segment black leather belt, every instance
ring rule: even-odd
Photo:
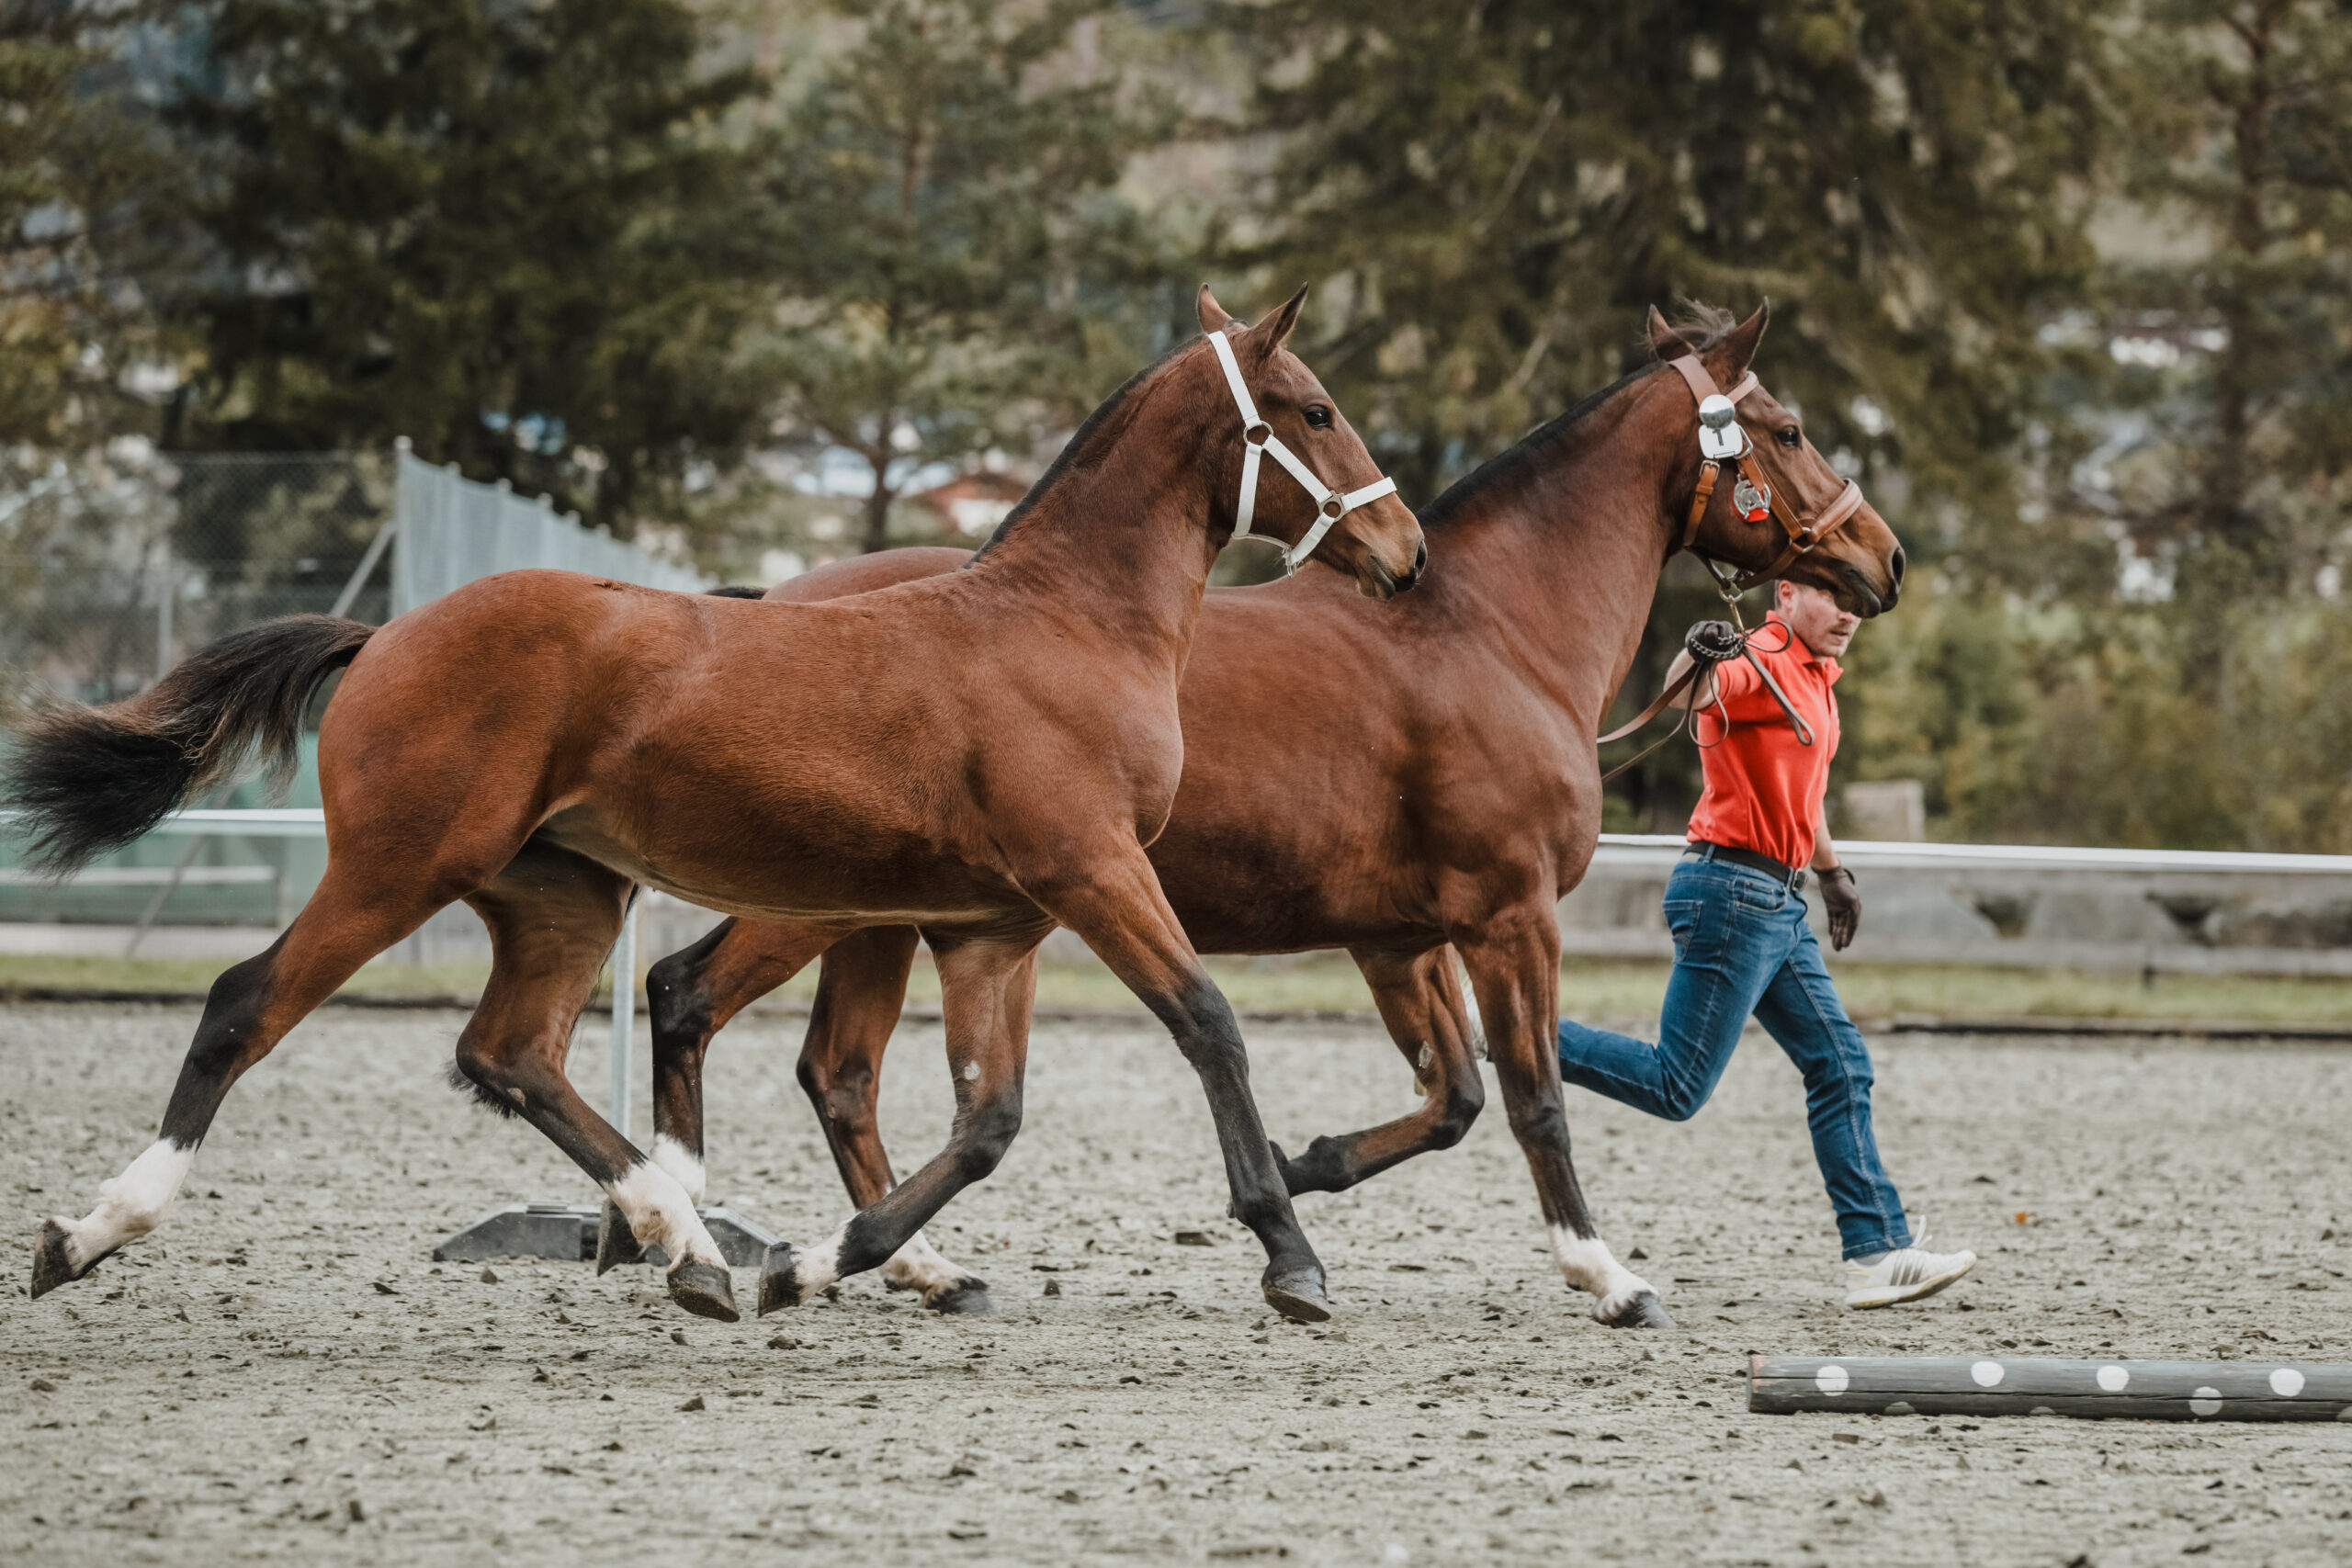
[[[1704,840],[1692,840],[1685,850],[1683,858],[1720,861],[1757,871],[1773,878],[1792,891],[1801,890],[1804,883],[1804,872],[1756,852],[1734,846],[1722,845]]]

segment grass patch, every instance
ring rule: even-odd
[[[1961,965],[1864,964],[1832,965],[1849,1011],[1868,1021],[1911,1013],[1950,1020],[2011,1017],[2162,1020],[2330,1026],[2352,1024],[2352,980],[2241,976],[2160,976],[2150,984],[2131,974]],[[1207,967],[1234,1006],[1244,1012],[1372,1012],[1371,996],[1351,961],[1336,953],[1285,961],[1212,957]],[[204,994],[227,964],[220,960],[0,954],[0,992],[27,988]],[[1663,962],[1569,960],[1564,963],[1559,1001],[1565,1013],[1588,1020],[1655,1018],[1669,969]],[[345,989],[373,997],[478,997],[488,975],[486,963],[418,966],[390,961],[366,966]],[[1052,1010],[1139,1010],[1140,1004],[1099,964],[1041,964],[1036,1005]],[[936,972],[919,962],[909,985],[909,1005],[936,1009],[940,1000]],[[816,991],[817,972],[811,965],[770,999],[806,1006]]]

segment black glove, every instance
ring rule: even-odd
[[[1841,865],[1817,872],[1816,878],[1826,916],[1833,950],[1841,951],[1850,944],[1856,935],[1861,910],[1861,903],[1851,870]]]
[[[1685,649],[1696,663],[1710,666],[1725,662],[1739,656],[1742,644],[1741,634],[1728,621],[1702,621],[1691,626],[1685,637]]]

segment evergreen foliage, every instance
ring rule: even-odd
[[[379,446],[409,434],[422,456],[556,496],[615,525],[665,510],[695,463],[729,459],[754,424],[759,400],[731,357],[759,270],[741,223],[741,150],[725,120],[754,86],[750,73],[698,70],[699,15],[681,0],[204,0],[193,11],[208,48],[206,72],[183,79],[167,118],[198,160],[187,209],[213,248],[205,267],[172,279],[162,307],[189,323],[204,343],[201,394],[179,439],[259,450]]]
[[[2149,422],[2129,451],[2120,484],[2099,494],[2136,550],[2162,561],[2176,590],[2201,604],[2243,595],[2311,594],[2323,579],[2340,583],[2347,514],[2352,513],[2352,10],[2335,0],[2154,0],[2122,46],[2134,136],[2123,187],[2173,241],[2170,250],[2118,265],[2109,295],[2117,331],[2144,333],[2145,355],[2130,389]]]
[[[138,16],[126,6],[75,0],[0,0],[0,443],[71,448],[113,434],[138,412],[119,382],[130,356],[154,345],[131,276],[149,235],[136,220],[136,198],[162,177],[166,152],[133,99],[122,55]]]
[[[997,446],[1024,453],[1130,369],[1159,299],[1149,240],[1138,215],[1116,190],[1130,154],[1154,138],[1164,118],[1116,66],[1125,35],[1110,0],[1052,0],[1031,6],[994,0],[883,0],[839,6],[856,39],[823,63],[786,116],[768,166],[771,200],[790,238],[777,256],[784,303],[752,356],[778,389],[788,423],[863,457],[873,475],[862,540],[867,550],[887,547],[890,507],[909,476],[932,463],[963,461]]]
[[[1745,311],[1767,295],[1776,307],[1766,367],[1776,390],[1800,403],[1823,450],[1846,450],[1867,474],[1901,470],[1918,491],[1993,511],[2007,500],[2002,450],[2019,431],[2042,360],[2034,335],[2041,314],[2078,295],[2092,263],[2078,191],[2102,147],[2096,1],[2028,7],[1975,0],[1621,5],[1511,0],[1437,8],[1402,0],[1279,0],[1230,12],[1260,38],[1262,56],[1305,65],[1261,74],[1262,118],[1291,135],[1275,175],[1277,226],[1255,254],[1347,282],[1326,295],[1320,368],[1421,490],[1447,479],[1640,358],[1642,310],[1686,296]]]
[[[1669,0],[1634,7],[1580,0],[1253,0],[1184,7],[1100,0],[0,0],[0,489],[131,433],[179,447],[382,449],[393,438],[614,523],[714,528],[780,505],[754,445],[848,448],[874,476],[862,542],[891,543],[892,506],[918,472],[1000,451],[1031,459],[1133,367],[1189,331],[1189,288],[1206,275],[1257,298],[1315,282],[1305,347],[1408,495],[1423,498],[1644,357],[1643,310],[1685,296],[1775,317],[1759,369],[1902,533],[1915,562],[1903,608],[1863,632],[1840,690],[1849,740],[1838,777],[1920,777],[1939,835],[2018,840],[2352,851],[2352,728],[2341,717],[2352,609],[2352,16],[2343,0]],[[1608,825],[1677,829],[1696,790],[1696,758],[1678,746],[1629,776]],[[1710,590],[1671,570],[1624,701],[1645,698]],[[0,577],[39,578],[18,508]],[[1178,237],[1194,198],[1214,222]]]

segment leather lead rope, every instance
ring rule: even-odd
[[[1815,744],[1816,735],[1752,648],[1754,638],[1763,628],[1753,632],[1737,630],[1724,622],[1701,622],[1686,634],[1685,648],[1691,657],[1690,665],[1633,720],[1598,738],[1596,747],[1627,738],[1649,724],[1704,675],[1734,659],[1745,659],[1757,671],[1763,684],[1789,719],[1803,747]],[[1637,764],[1692,726],[1696,706],[1686,708],[1672,729],[1633,757],[1604,773],[1600,782],[1604,784]],[[1731,722],[1719,693],[1713,702],[1726,732]]]

